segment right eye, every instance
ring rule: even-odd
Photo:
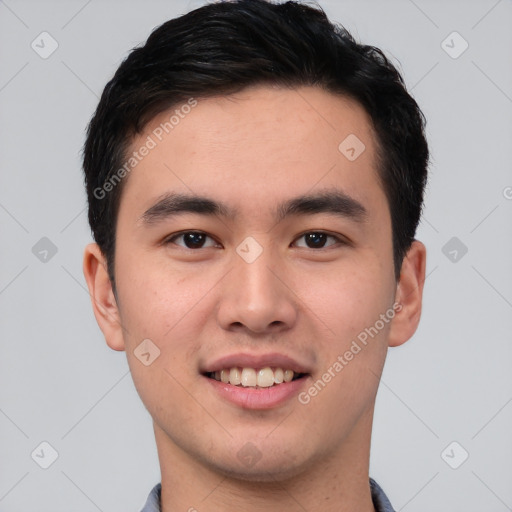
[[[205,248],[205,242],[208,239],[212,240],[214,243],[206,247],[214,247],[216,244],[212,237],[203,232],[197,231],[187,231],[172,235],[164,241],[164,245],[167,245],[173,243],[177,245],[186,249],[192,249],[190,250]],[[179,243],[176,243],[176,240],[181,240],[183,241],[183,245]]]

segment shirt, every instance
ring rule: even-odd
[[[370,484],[372,500],[376,512],[395,512],[390,502],[381,487],[374,480],[370,478]],[[161,485],[159,482],[152,490],[148,498],[146,503],[141,512],[161,512],[160,505]]]

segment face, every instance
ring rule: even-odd
[[[293,90],[270,87],[253,87],[231,96],[199,100],[192,108],[185,108],[167,131],[162,128],[174,112],[161,113],[132,144],[132,151],[152,145],[125,179],[118,217],[115,268],[117,300],[111,304],[118,323],[100,315],[98,320],[112,349],[125,350],[136,387],[153,420],[159,449],[225,474],[256,480],[291,476],[344,453],[369,435],[375,395],[393,329],[405,313],[395,303],[398,291],[393,269],[392,235],[389,207],[376,170],[376,141],[366,112],[355,102],[310,86]]]

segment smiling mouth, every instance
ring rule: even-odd
[[[213,372],[206,372],[204,375],[209,378],[223,383],[239,387],[252,388],[269,388],[300,379],[309,374],[294,372],[293,370],[280,368],[272,368],[268,366],[260,369],[244,367],[245,368],[237,367],[228,368]]]

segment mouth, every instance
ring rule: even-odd
[[[304,388],[312,374],[312,366],[300,362],[294,358],[284,354],[274,352],[262,354],[239,353],[223,356],[200,367],[200,373],[209,387],[208,389],[222,400],[243,409],[268,410],[284,406]]]
[[[266,366],[261,368],[243,367],[234,366],[232,367],[204,373],[206,377],[223,383],[242,388],[269,388],[278,386],[307,377],[308,373],[298,372],[288,368],[274,367]]]

